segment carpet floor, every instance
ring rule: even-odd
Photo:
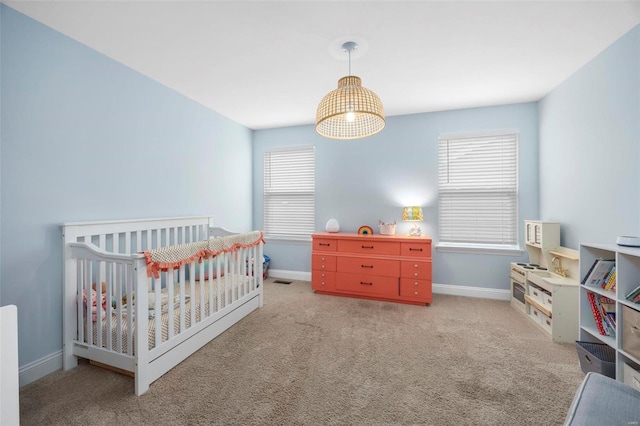
[[[132,378],[81,362],[77,368],[66,372],[60,370],[20,389],[21,425],[412,425],[561,425],[575,392],[583,378],[574,344],[553,343],[548,335],[506,302],[435,294],[431,306],[416,306],[314,294],[309,282],[295,281],[289,285],[274,283],[271,278],[265,282],[265,304],[152,384],[148,393],[136,398]]]

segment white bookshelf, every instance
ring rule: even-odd
[[[612,244],[580,244],[580,281],[582,282],[593,264],[598,259],[615,259],[616,269],[616,287],[614,291],[604,289],[599,286],[591,286],[580,283],[579,302],[579,340],[607,344],[616,351],[616,379],[624,382],[624,371],[630,367],[636,370],[640,370],[640,353],[632,354],[625,350],[633,341],[624,342],[625,327],[629,327],[629,317],[626,324],[623,310],[625,306],[631,309],[628,313],[640,316],[640,305],[626,300],[624,296],[640,284],[640,248],[625,247]],[[615,301],[616,317],[615,337],[602,335],[599,333],[588,298],[588,292],[606,296]],[[626,333],[629,339],[635,339]],[[634,342],[640,345],[640,341]]]

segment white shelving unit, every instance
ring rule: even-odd
[[[553,341],[564,342],[574,342],[578,335],[578,251],[560,246],[560,223],[526,220],[524,224],[525,236],[525,245],[529,258],[529,264],[538,265],[543,268],[515,263],[511,263],[510,279],[511,283],[511,305],[525,314],[536,324],[549,334]],[[551,261],[557,257],[556,265],[562,268],[565,276],[557,274]]]
[[[566,277],[553,272],[553,267],[546,272],[542,271],[531,271],[527,273],[526,287],[527,295],[525,296],[526,308],[525,312],[546,331],[551,334],[552,341],[563,342],[574,342],[578,336],[578,306],[577,301],[579,282],[577,278],[578,274],[578,251],[558,246],[555,250],[550,250],[551,258],[556,257],[563,259],[561,264],[566,273]]]
[[[625,370],[628,378],[629,367],[637,373],[640,368],[640,350],[632,349],[633,353],[629,352],[628,348],[640,348],[640,335],[626,332],[630,326],[632,319],[640,317],[640,304],[633,303],[625,299],[625,296],[640,284],[640,248],[627,247],[610,244],[580,244],[580,281],[583,281],[591,266],[598,259],[615,259],[616,265],[616,291],[606,290],[598,286],[591,286],[580,284],[579,305],[579,337],[581,341],[607,344],[616,351],[616,380],[625,382]],[[589,292],[615,299],[616,313],[615,337],[602,335],[598,331],[588,297]],[[625,324],[625,311],[628,316]],[[636,383],[628,383],[637,387]],[[626,337],[628,341],[624,341]]]

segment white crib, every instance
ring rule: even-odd
[[[263,304],[263,241],[261,232],[234,234],[221,228],[213,228],[211,217],[188,217],[181,218],[71,223],[63,225],[64,254],[63,339],[63,368],[67,370],[77,366],[77,356],[133,374],[135,378],[135,393],[139,396],[149,389],[150,384],[231,326]],[[156,253],[161,248],[174,253],[183,248],[215,242],[222,250],[215,250],[218,255],[199,264],[199,259],[186,259],[183,264],[164,267],[159,263],[148,265],[149,253]]]

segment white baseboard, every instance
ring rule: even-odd
[[[62,350],[60,350],[23,366],[19,370],[19,383],[21,387],[37,380],[62,368]]]
[[[444,284],[432,284],[432,290],[434,294],[441,294],[459,296],[479,298],[500,300],[509,301],[510,299],[510,291],[506,290],[490,288],[476,287],[463,286]]]
[[[311,281],[311,272],[296,271],[280,270],[268,269],[268,277],[273,278],[287,279],[305,281]]]
[[[490,288],[463,286],[444,284],[433,284],[432,289],[434,294],[442,294],[469,297],[510,301],[510,291],[506,290]],[[268,276],[272,278],[288,279],[306,281],[311,281],[311,273],[309,272],[282,270],[269,269]]]

